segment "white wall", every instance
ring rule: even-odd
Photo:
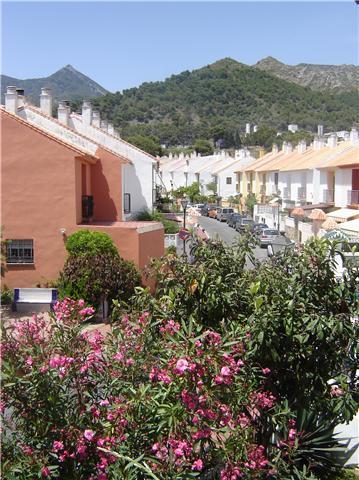
[[[352,169],[346,168],[348,169],[341,169],[337,168],[335,172],[335,196],[334,198],[336,207],[346,207],[348,204],[348,193],[352,188]]]
[[[151,210],[153,206],[153,190],[154,186],[153,175],[153,169],[156,164],[155,160],[149,155],[124,141],[118,137],[113,136],[102,130],[84,123],[79,115],[73,114],[70,117],[70,126],[84,135],[91,138],[96,142],[112,150],[116,153],[130,160],[133,165],[126,165],[123,170],[125,178],[123,183],[124,187],[123,193],[129,193],[131,196],[131,214],[146,208]]]

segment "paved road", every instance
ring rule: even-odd
[[[208,234],[210,238],[219,238],[226,243],[230,245],[238,238],[240,234],[234,229],[230,227],[224,222],[220,222],[214,219],[207,217],[200,216],[198,224],[199,223],[201,227],[205,229]],[[255,255],[257,259],[262,260],[267,258],[267,250],[264,248],[256,247],[255,251]]]

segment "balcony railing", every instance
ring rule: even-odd
[[[83,196],[82,197],[82,216],[83,220],[89,220],[93,215],[94,207],[93,196],[89,196],[85,195]]]
[[[359,205],[359,190],[350,190],[348,193],[348,205]]]
[[[326,203],[334,203],[334,190],[330,190],[326,189],[327,190],[323,190],[323,202]]]

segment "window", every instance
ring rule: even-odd
[[[227,177],[226,180],[226,184],[228,185],[232,184],[232,177]]]
[[[127,214],[131,212],[131,195],[129,193],[125,193],[124,196],[124,213]]]
[[[33,240],[7,240],[7,264],[33,264],[34,262],[33,244]]]

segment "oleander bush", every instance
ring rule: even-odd
[[[8,325],[3,334],[3,382],[2,411],[3,419],[2,478],[15,479],[52,478],[57,479],[124,480],[219,479],[327,480],[341,474],[340,463],[348,453],[347,447],[339,446],[332,432],[335,424],[352,419],[358,406],[355,390],[355,347],[357,331],[352,319],[359,309],[355,294],[358,278],[356,269],[351,267],[342,279],[336,279],[334,271],[335,244],[314,240],[299,251],[287,252],[262,265],[251,259],[252,269],[246,268],[255,239],[243,237],[240,244],[230,250],[217,241],[197,248],[195,264],[191,265],[171,254],[153,266],[159,285],[155,296],[140,287],[125,309],[122,301],[114,302],[112,331],[104,337],[99,331],[85,332],[81,324],[95,311],[83,301],[66,299],[56,305],[50,321],[35,317],[27,322]]]

